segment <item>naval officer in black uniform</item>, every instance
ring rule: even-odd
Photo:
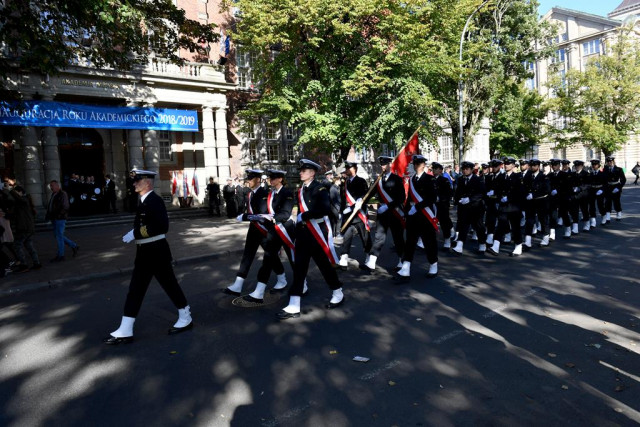
[[[315,177],[321,168],[319,164],[307,159],[301,159],[299,162],[300,178],[302,185],[298,192],[298,212],[296,224],[296,237],[294,253],[295,262],[293,284],[289,292],[289,304],[276,314],[279,320],[300,317],[300,300],[303,293],[304,284],[311,258],[313,258],[332,292],[331,300],[326,307],[330,310],[341,305],[344,300],[341,283],[333,266],[338,260],[333,243],[329,218],[331,207],[329,192]]]
[[[368,191],[368,185],[365,179],[357,175],[358,163],[346,161],[345,164],[345,173],[347,176],[342,196],[342,224],[344,224],[350,216],[353,210],[358,211],[344,232],[339,263],[340,267],[344,269],[348,269],[348,261],[353,237],[358,234],[360,237],[366,257],[365,264],[369,261],[370,254],[372,246],[372,241],[367,214],[367,206],[363,204],[363,199]]]
[[[128,243],[135,240],[137,246],[133,272],[124,308],[124,314],[119,328],[102,341],[106,344],[113,345],[124,343],[129,343],[133,341],[133,326],[151,279],[155,277],[178,310],[179,316],[178,321],[168,330],[169,334],[176,334],[192,328],[193,324],[188,303],[184,294],[177,280],[172,267],[172,255],[165,236],[169,227],[168,215],[162,198],[153,191],[155,172],[142,170],[132,170],[135,190],[140,196],[140,202],[137,208],[133,229],[123,237],[123,242]]]

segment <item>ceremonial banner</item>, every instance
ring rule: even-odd
[[[24,102],[0,102],[0,125],[19,126],[96,128],[183,131],[198,132],[197,112],[190,110],[182,110],[140,107],[116,107],[76,104],[48,101],[26,101]]]

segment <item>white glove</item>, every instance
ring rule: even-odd
[[[272,222],[274,221],[274,215],[270,214],[260,214],[260,215],[263,219],[267,221]]]
[[[533,199],[533,195],[530,193],[526,196],[526,200],[531,200]]]
[[[578,187],[574,187],[573,190],[574,193],[578,193],[580,190],[580,188]]]
[[[388,205],[386,204],[382,204],[378,209],[377,213],[380,214],[382,214],[388,210]]]
[[[342,212],[345,215],[349,214],[352,210],[352,208],[350,207],[345,208]]]
[[[494,195],[494,190],[489,190],[491,191],[487,192],[487,196],[490,197]]]
[[[360,210],[362,208],[363,204],[363,203],[362,199],[358,199],[355,203],[355,210]]]
[[[618,188],[614,188],[612,191],[613,194],[618,193],[620,190]]]
[[[122,241],[125,243],[129,243],[134,240],[135,240],[134,234],[134,230],[132,228],[127,234],[122,237]]]
[[[598,196],[602,195],[603,193],[603,192],[601,189],[597,191],[596,194]]]
[[[238,223],[239,222],[243,221],[243,214],[239,214],[241,215],[238,215],[236,219],[237,219]]]
[[[470,201],[471,200],[467,197],[466,197],[459,199],[459,203],[462,205],[465,205],[469,203]]]
[[[500,203],[507,203],[508,199],[508,198],[509,197],[505,196],[503,197],[502,197],[500,201],[502,202]]]
[[[301,222],[303,221],[302,216],[302,214],[300,213],[297,215],[296,222]]]
[[[259,214],[255,214],[253,215],[248,215],[247,218],[250,221],[256,221],[262,223],[266,220]]]
[[[556,191],[555,189],[551,191],[551,195],[554,196],[558,195],[557,194],[557,189]]]
[[[412,206],[408,213],[409,216],[413,215],[417,213],[417,208],[416,210],[415,206]]]

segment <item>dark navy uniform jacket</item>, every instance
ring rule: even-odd
[[[248,194],[247,199],[250,198],[250,202],[252,210],[254,215],[260,214],[264,214],[268,213],[267,204],[267,197],[269,192],[270,191],[261,186],[253,193],[250,189]],[[249,210],[247,206],[247,212],[243,214],[242,218],[243,222],[248,220]],[[245,204],[247,201],[245,199]]]
[[[626,182],[626,178],[622,169],[618,166],[614,166],[612,170],[608,167],[605,167],[603,171],[604,176],[603,180],[607,183],[608,190],[610,191],[616,188],[621,190],[624,186]]]
[[[463,207],[475,207],[483,205],[483,201],[486,195],[485,187],[483,181],[478,176],[471,174],[468,178],[463,176],[458,179],[458,183],[455,194],[455,202],[457,203],[462,198],[468,197],[471,202]]]
[[[423,172],[421,177],[418,179],[416,175],[411,178],[413,186],[417,193],[421,196],[423,200],[415,205],[416,209],[419,211],[428,206],[434,213],[434,205],[436,202],[437,196],[435,188],[433,176]],[[409,211],[413,200],[410,194],[407,196],[406,211]]]
[[[169,226],[169,222],[166,208],[163,199],[152,190],[139,205],[137,209],[134,224],[134,237],[137,239],[144,239],[167,233]]]
[[[307,221],[311,219],[320,219],[328,216],[331,211],[330,197],[326,187],[316,180],[313,180],[309,185],[309,186],[303,189],[303,197],[308,210],[301,215],[302,221]]]
[[[386,212],[389,212],[397,207],[403,208],[406,196],[404,185],[404,179],[394,173],[390,173],[388,178],[385,181],[383,176],[381,179],[382,186],[384,190],[393,200],[389,203],[389,210]],[[376,184],[376,193],[380,193],[378,187]],[[383,204],[383,199],[379,196],[378,199]]]
[[[548,177],[540,170],[534,178],[534,172],[530,172],[525,175],[523,179],[524,192],[525,198],[530,192],[532,195],[534,200],[544,198],[548,196],[550,192],[550,183]]]

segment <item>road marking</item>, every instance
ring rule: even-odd
[[[399,360],[395,360],[388,363],[382,367],[361,376],[359,380],[366,380],[364,381],[370,380],[376,377],[380,374],[384,372],[393,368],[401,363]]]

